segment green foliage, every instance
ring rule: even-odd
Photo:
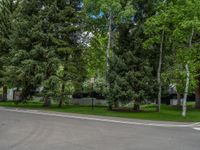
[[[182,3],[176,3],[175,5],[171,6],[171,11],[172,9],[174,14],[172,20],[175,21],[170,23],[174,25],[175,29],[171,31],[173,32],[172,36],[175,48],[176,48],[176,61],[174,67],[174,75],[177,85],[179,93],[183,93],[183,89],[185,78],[185,70],[183,66],[184,64],[188,64],[189,66],[191,76],[190,79],[190,91],[192,94],[194,90],[198,82],[197,83],[196,77],[198,76],[199,72],[199,64],[198,66],[199,58],[199,43],[197,42],[199,30],[200,18],[198,11],[198,9],[200,5],[199,1],[192,1],[188,0],[190,1],[185,1]]]
[[[165,2],[161,2],[155,15],[148,19],[145,24],[146,25],[145,30],[146,35],[150,37],[145,42],[143,47],[150,49],[155,49],[160,42],[161,32],[164,31],[165,33],[165,41],[164,48],[165,52],[164,61],[163,66],[164,64],[164,72],[162,76],[164,83],[170,84],[172,83],[176,85],[179,93],[184,93],[186,74],[184,65],[188,63],[189,67],[191,76],[190,81],[190,92],[193,93],[196,83],[196,79],[198,67],[197,63],[198,59],[197,60],[198,55],[197,53],[199,45],[196,41],[198,37],[199,27],[199,18],[198,9],[200,5],[199,1],[192,1],[188,0],[186,1],[179,1]],[[192,36],[192,30],[194,30],[194,34]]]
[[[144,40],[144,32],[143,25],[144,27],[143,17],[140,17],[138,21],[124,25],[123,23],[119,24],[119,34],[118,38],[117,43],[113,50],[113,56],[110,62],[110,67],[108,76],[108,80],[110,85],[109,93],[109,97],[111,105],[117,106],[119,102],[126,104],[133,101],[139,105],[145,98],[149,98],[153,92],[154,86],[154,78],[152,73],[152,69],[150,65],[148,55],[146,55],[147,51],[142,47]],[[141,10],[136,10],[136,16],[140,16]],[[138,7],[144,7],[144,3],[143,3]],[[134,8],[134,5],[131,6]]]
[[[5,80],[4,79],[4,73],[9,62],[9,53],[11,49],[10,44],[9,46],[10,37],[9,37],[12,32],[13,28],[14,28],[13,23],[13,21],[16,15],[17,15],[18,9],[19,0],[1,0],[0,3],[0,65],[0,85],[2,84],[6,84]]]
[[[8,59],[9,63],[6,68],[4,76],[7,82],[14,87],[18,87],[23,89],[23,95],[24,99],[31,96],[37,87],[44,86],[44,94],[48,97],[60,97],[73,93],[73,84],[77,84],[83,80],[85,73],[85,68],[83,54],[83,49],[79,43],[78,43],[81,32],[81,25],[80,21],[81,13],[77,8],[79,4],[79,1],[74,1],[71,3],[67,3],[63,0],[57,0],[51,1],[47,0],[43,1],[29,0],[31,1],[21,1],[18,13],[15,17],[15,21],[11,24],[15,27],[9,37],[9,45],[11,48]]]
[[[105,78],[99,77],[95,79],[94,88],[95,92],[104,95],[102,96],[106,96],[108,93],[107,84]]]
[[[92,91],[102,95],[105,96],[107,94],[108,90],[106,87],[107,83],[106,85],[106,81],[105,79],[101,77],[97,77],[94,82],[94,84],[93,82],[92,84],[90,80],[86,80],[83,84],[83,92],[87,93],[91,93]]]
[[[89,76],[96,76],[100,75],[101,76],[105,76],[106,70],[106,50],[108,42],[108,36],[107,38],[108,30],[108,24],[110,17],[112,21],[112,27],[113,28],[116,28],[118,23],[127,23],[131,22],[131,18],[134,14],[135,12],[132,6],[131,1],[124,1],[123,3],[119,0],[99,0],[95,1],[91,0],[85,0],[84,3],[84,8],[86,15],[87,21],[86,19],[87,28],[93,35],[88,50],[88,64],[90,69],[89,70]],[[115,41],[115,35],[113,34],[111,38],[111,45],[114,45]],[[112,30],[111,32],[114,32],[113,29]]]
[[[0,85],[7,85],[10,87],[16,87],[23,90],[23,95],[24,99],[31,98],[36,88],[40,87],[44,87],[43,95],[47,98],[55,99],[62,103],[70,95],[75,91],[82,91],[82,82],[85,91],[89,91],[91,86],[87,79],[95,76],[94,90],[98,93],[104,94],[110,101],[112,105],[125,104],[133,101],[139,104],[145,99],[155,97],[156,85],[155,78],[157,74],[159,51],[162,33],[164,32],[164,41],[163,48],[164,54],[162,72],[163,84],[176,84],[179,93],[183,93],[186,75],[184,65],[189,64],[191,77],[190,81],[190,92],[192,93],[197,85],[200,74],[199,62],[200,58],[199,48],[200,18],[199,8],[200,4],[199,0],[169,0],[165,1],[145,0],[84,0],[82,6],[80,0],[45,0],[41,1],[35,0],[0,0]],[[107,70],[109,65],[109,73]],[[107,81],[105,79],[107,73]]]
[[[86,57],[87,63],[87,67],[88,77],[96,77],[101,76],[101,77],[105,76],[106,64],[106,50],[105,52],[106,47],[107,39],[104,35],[96,34],[91,38],[90,43],[87,49]]]

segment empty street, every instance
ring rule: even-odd
[[[47,113],[36,111],[26,111],[20,110],[16,111],[12,109],[6,109],[0,108],[0,150],[72,150],[199,150],[200,144],[200,133],[198,130],[198,123],[193,127],[188,124],[168,124],[168,125],[155,122],[151,123],[147,121],[134,121],[126,119],[122,119],[116,118],[114,121],[107,118],[100,118],[82,117],[82,115],[70,116],[70,114],[66,115],[57,113]]]

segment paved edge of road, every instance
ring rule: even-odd
[[[168,127],[166,128],[175,127],[184,128],[188,127],[192,128],[196,130],[200,130],[200,122],[194,123],[189,123],[171,122],[152,121],[146,120],[140,120],[130,119],[118,118],[99,116],[95,116],[78,114],[66,113],[53,112],[49,111],[33,110],[26,109],[12,108],[0,107],[0,111],[5,111],[12,112],[23,113],[39,115],[57,117],[59,117],[71,119],[77,119],[82,120],[95,121],[111,123],[125,124],[128,125],[140,125],[144,126],[161,127]]]

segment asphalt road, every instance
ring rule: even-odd
[[[41,114],[28,113],[14,112],[0,109],[0,150],[200,150],[200,132],[189,127],[165,127],[138,125],[133,125],[124,123],[106,122],[95,120],[86,120],[75,118],[65,118],[57,116],[39,115]]]

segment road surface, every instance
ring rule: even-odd
[[[182,125],[168,127],[164,125],[148,124],[145,125],[145,121],[141,124],[136,122],[132,124],[123,120],[120,123],[119,118],[117,121],[104,119],[93,119],[89,118],[85,119],[80,115],[80,117],[66,117],[63,115],[58,115],[51,113],[50,115],[43,113],[31,111],[28,114],[24,111],[14,111],[0,108],[0,150],[200,150],[200,132],[193,127]],[[197,125],[196,129],[198,129]]]

